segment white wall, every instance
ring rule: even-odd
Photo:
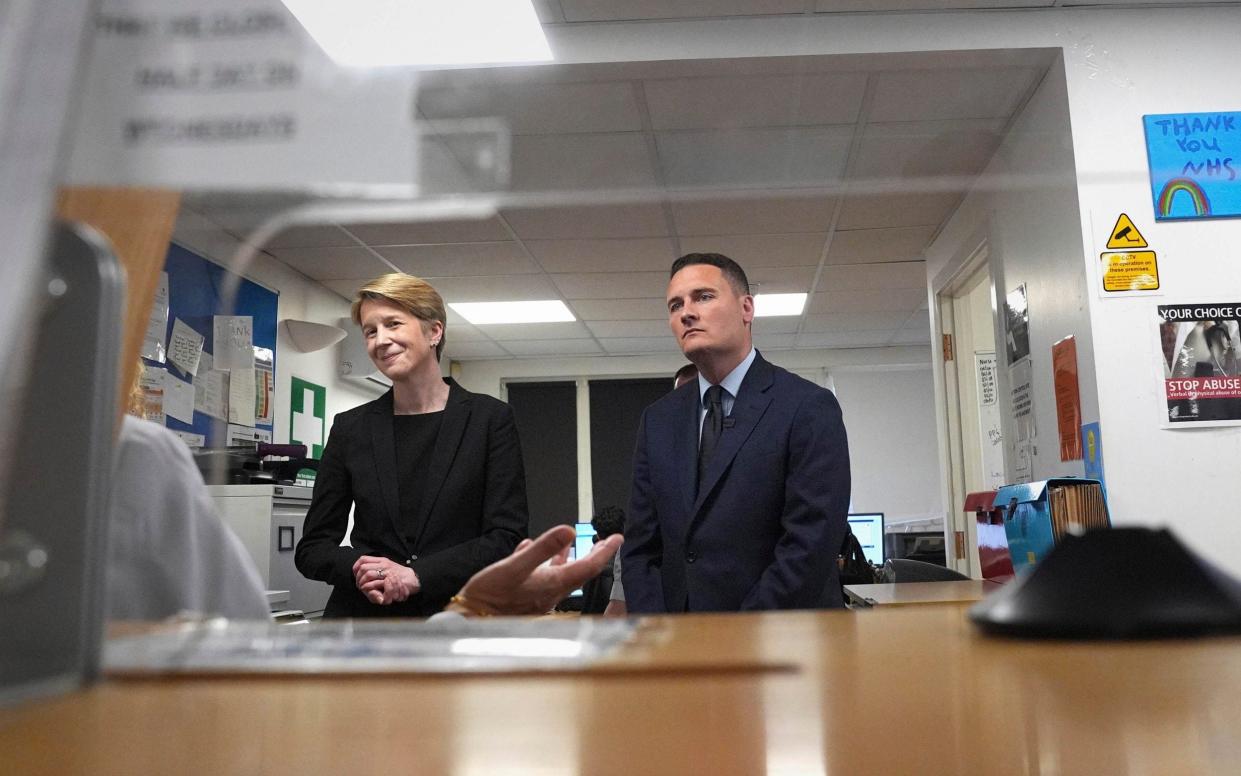
[[[1064,68],[1060,63],[1053,67],[1013,125],[983,175],[1002,186],[971,192],[927,252],[928,276],[933,287],[947,283],[956,263],[977,249],[979,239],[987,240],[995,288],[1001,302],[1007,293],[1024,283],[1027,291],[1036,435],[1033,446],[1033,479],[1084,474],[1082,461],[1060,461],[1055,396],[1050,361],[1052,344],[1070,334],[1076,338],[1083,423],[1098,420],[1098,404],[1085,265],[1078,226],[1080,220]],[[1016,433],[1012,421],[1002,329],[996,331],[1008,481],[1016,481]]]
[[[299,353],[290,343],[282,326],[278,323],[275,385],[273,442],[285,443],[289,442],[291,381],[294,376],[326,387],[327,412],[325,438],[335,414],[375,398],[384,391],[380,386],[338,377],[336,369],[336,346],[312,353]],[[349,316],[349,303],[333,292],[261,253],[244,274],[246,278],[278,292],[278,321],[293,319],[336,325],[339,318]],[[224,266],[228,266],[238,243],[217,229],[210,233],[181,229],[174,239],[185,247]]]
[[[887,524],[943,517],[932,373],[930,364],[917,367],[897,367],[885,369],[847,367],[832,370],[837,397],[842,406],[849,442],[852,477],[852,507],[855,512],[882,511]]]

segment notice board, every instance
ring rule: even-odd
[[[226,278],[232,273],[211,261],[175,243],[169,247],[165,264],[167,280],[167,319],[164,325],[164,340],[172,350],[174,329],[184,332],[186,326],[202,340],[202,360],[195,375],[175,365],[171,357],[162,362],[144,357],[144,375],[162,377],[164,372],[177,381],[168,380],[169,385],[183,388],[188,382],[196,393],[191,423],[165,414],[164,424],[190,441],[201,441],[207,447],[226,446],[229,435],[228,417],[215,417],[204,410],[203,393],[213,376],[223,388],[224,396],[228,395],[229,373],[207,368],[213,365],[212,355],[217,353],[215,334],[218,316],[243,316],[249,318],[255,362],[254,412],[251,426],[235,427],[234,432],[248,428],[259,437],[271,440],[274,412],[271,406],[274,390],[278,303],[278,293],[244,278],[238,284],[235,306],[226,310],[222,293]],[[170,402],[174,399],[165,389],[163,401]]]

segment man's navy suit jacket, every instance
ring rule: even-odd
[[[850,478],[847,442],[839,404],[831,392],[767,362],[758,354],[745,376],[699,492],[697,486],[697,454],[699,435],[699,389],[696,380],[652,404],[643,413],[634,456],[634,475],[622,554],[623,584],[630,613],[843,607],[836,560],[847,528]]]

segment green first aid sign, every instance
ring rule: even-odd
[[[326,388],[297,377],[292,377],[291,390],[290,444],[306,444],[310,458],[321,459],[326,437]]]

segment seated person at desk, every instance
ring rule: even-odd
[[[583,594],[582,614],[603,614],[611,599],[611,591],[615,584],[613,569],[610,565],[583,585]],[[591,521],[596,533],[594,539],[595,544],[614,535],[623,535],[625,514],[623,510],[615,506],[609,506],[603,508]]]
[[[394,272],[367,283],[358,290],[352,309],[353,320],[361,327],[372,362],[394,385],[384,396],[337,416],[323,453],[302,538],[296,549],[295,562],[302,575],[334,586],[323,617],[428,616],[439,611],[474,573],[509,554],[526,535],[528,522],[524,470],[512,409],[497,399],[469,392],[441,377],[439,360],[444,344],[446,314],[442,297],[424,280]],[[352,506],[354,521],[349,546],[342,546]]]
[[[269,619],[269,608],[259,575],[242,544],[221,519],[185,444],[163,426],[128,415],[122,419],[110,497],[106,605],[109,620],[159,620],[185,612],[241,619]]]

